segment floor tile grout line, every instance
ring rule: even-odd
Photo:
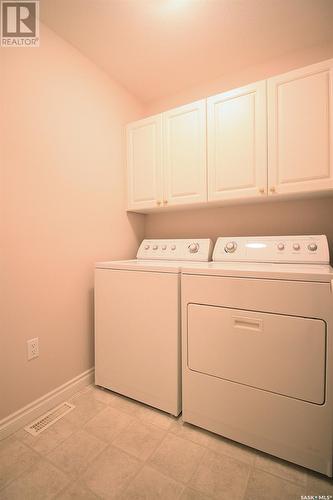
[[[157,449],[159,447],[166,436],[167,432],[164,432],[164,433],[163,437],[159,440],[155,447],[148,457],[144,459],[141,459],[135,455],[125,450],[118,445],[114,443],[121,433],[125,431],[127,427],[123,430],[116,436],[114,438],[110,443],[114,447],[117,449],[126,453],[130,456],[140,460],[144,462],[144,463],[148,462],[148,461],[155,452]],[[160,430],[162,429],[157,429]]]
[[[125,486],[121,489],[120,493],[124,493],[129,486],[132,481],[138,476],[145,466],[149,466],[150,467],[157,472],[158,472],[168,479],[170,479],[179,484],[185,489],[186,487],[185,483],[180,482],[176,480],[172,477],[164,473],[156,467],[149,463],[149,459],[154,453],[158,447],[162,442],[165,438],[167,433],[165,435],[156,447],[154,451],[147,459],[143,460],[133,455],[125,450],[118,447],[114,444],[112,442],[108,443],[106,448],[99,453],[89,464],[87,468],[91,465],[93,461],[97,460],[100,455],[105,452],[107,448],[114,448],[119,451],[127,455],[128,457],[136,459],[141,464],[138,470]],[[78,478],[81,478],[83,480],[85,487],[88,487],[85,482],[83,477],[82,477],[85,473],[87,469],[86,469],[81,473],[79,474]]]
[[[112,442],[133,423],[133,421],[127,423],[124,429],[120,430],[111,440],[112,441],[104,440],[106,441],[102,440],[109,445],[114,443]],[[90,435],[100,440],[102,439],[97,436],[92,432],[86,429],[87,425],[96,417],[93,417],[93,419],[91,419],[84,425],[82,429]],[[124,415],[129,416],[128,414],[121,413]],[[96,418],[98,416],[97,414]]]
[[[74,435],[79,433],[83,431],[89,435],[90,436],[92,435],[83,428],[85,427],[79,427],[81,428],[78,428],[72,433],[68,436],[64,440],[59,443],[51,450],[50,450],[44,455],[40,454],[45,457],[46,457],[55,451],[68,440],[72,438]],[[96,439],[102,443],[104,443],[106,442],[100,439],[95,436],[92,436]]]
[[[37,463],[42,462],[45,457],[40,453],[27,444],[15,437],[14,439],[28,448],[29,450],[34,452],[37,456],[37,457],[33,464],[32,464],[21,472],[18,476],[16,476],[7,483],[4,486],[0,487],[0,491],[2,491],[13,482],[17,480],[30,471],[35,467]],[[62,472],[59,468],[55,467],[61,472]]]
[[[83,482],[85,487],[88,487],[85,481],[83,476],[85,475],[88,469],[93,463],[95,461],[105,452],[106,452],[109,447],[111,447],[111,444],[109,443],[103,442],[107,445],[88,463],[87,463],[85,468],[77,475],[76,480],[81,479]]]
[[[55,465],[52,461],[48,456],[49,454],[45,455],[44,458],[47,462],[55,467],[63,473],[70,477],[70,478],[72,482],[77,481],[79,477],[80,477],[86,472],[87,468],[91,465],[93,461],[99,457],[107,448],[110,445],[104,441],[98,440],[101,442],[105,445],[103,449],[99,452],[98,452],[96,456],[91,459],[85,466],[82,471],[76,474],[72,473],[73,472],[66,471],[58,465]]]
[[[1,488],[0,491],[4,491],[11,484],[16,481],[23,477],[25,475],[32,471],[33,468],[39,463],[44,461],[53,466],[59,472],[65,475],[68,480],[68,483],[66,483],[66,488],[72,480],[72,479],[67,472],[66,474],[62,469],[55,465],[37,452],[36,452],[39,456],[39,457],[31,466],[24,470],[24,471],[14,478],[7,483],[4,488]]]
[[[69,486],[67,483],[66,486],[63,488],[53,496],[53,500],[54,499],[56,500],[59,495],[63,494],[69,487]],[[71,483],[73,483],[72,481]]]
[[[135,419],[143,425],[148,426],[150,425],[151,426],[158,430],[163,431],[166,433],[169,432],[169,429],[161,426],[156,425],[156,424],[149,421],[147,422],[142,419],[139,417],[134,416]]]
[[[147,459],[143,461],[139,469],[135,474],[124,487],[121,491],[120,494],[126,493],[126,491],[129,487],[132,482],[134,482],[137,477],[146,466],[148,466],[165,477],[166,479],[170,480],[170,479],[179,484],[183,488],[178,498],[179,499],[183,492],[186,487],[183,483],[181,483],[170,476],[167,475],[158,469],[154,467],[150,464],[148,463]],[[123,450],[120,450],[125,453],[127,453]]]
[[[103,408],[97,411],[97,413],[90,417],[80,426],[80,425],[77,426],[77,430],[75,432],[78,430],[82,430],[88,423],[89,422],[94,418],[100,413],[106,409],[107,407],[108,406],[104,404],[105,408]]]
[[[26,469],[17,476],[11,479],[6,483],[2,486],[0,488],[0,492],[3,491],[15,481],[22,477],[26,472],[30,471],[31,468],[32,470],[33,465],[32,465]]]
[[[192,480],[195,474],[204,460],[207,453],[210,452],[214,453],[219,456],[224,456],[222,457],[230,458],[235,461],[244,465],[248,466],[248,475],[245,488],[244,489],[244,493],[242,497],[242,500],[244,500],[248,482],[250,477],[253,472],[254,468],[254,460],[251,464],[247,462],[239,460],[232,456],[224,454],[221,454],[207,447],[205,452],[201,458],[199,463],[192,475],[190,480]],[[205,494],[207,493],[200,490],[196,490],[208,496],[210,495]],[[213,496],[212,499],[218,500],[216,496]]]
[[[249,485],[250,479],[253,474],[255,470],[255,460],[249,470],[247,479],[246,484],[242,498],[242,500],[246,500],[246,496]]]
[[[297,469],[298,467],[302,473],[305,474],[305,484],[301,484],[301,483],[286,477],[273,472],[267,470],[260,466],[256,465],[257,459],[260,455],[258,452],[255,463],[255,469],[259,470],[259,471],[268,473],[269,474],[297,485],[307,487],[308,483],[309,476],[310,474],[316,472],[311,470],[293,463],[265,453],[261,451],[259,453],[263,453],[266,458],[272,457],[271,460],[277,459],[278,461],[277,463],[281,462],[281,464],[287,467],[293,468]]]
[[[69,486],[68,484],[62,489],[58,492],[52,498],[55,500],[61,495],[67,491],[71,485],[77,483],[78,481],[78,479],[73,480],[75,481],[71,481],[71,483]],[[85,483],[84,486],[89,492],[95,496],[97,500],[103,500],[103,498],[98,495],[91,490]]]
[[[188,485],[174,478],[162,471],[155,467],[151,464],[145,464],[155,471],[159,473],[164,477],[167,479],[171,480],[176,483],[182,486],[183,490],[182,493],[184,490],[187,486]]]
[[[126,491],[130,485],[135,479],[143,469],[146,464],[144,463],[146,462],[142,462],[140,467],[136,473],[131,477],[126,485],[122,488],[120,493],[122,494],[126,492]]]
[[[60,467],[59,466],[54,464],[49,458],[48,456],[44,456],[43,459],[44,460],[50,465],[51,465],[67,476],[69,478],[70,482],[73,482],[77,480],[78,474],[77,476],[71,473],[72,472],[65,471]]]
[[[194,476],[198,470],[202,463],[208,451],[208,449],[206,449],[202,455],[199,461],[198,462],[197,466],[194,468],[193,472],[190,477],[187,483],[188,486],[190,482],[191,482]],[[199,489],[198,491],[200,491]]]
[[[177,435],[176,433],[173,433],[175,436],[198,445],[220,456],[231,458],[235,460],[244,464],[251,465],[251,463],[240,458],[237,458],[231,455],[226,452],[225,453],[221,452],[218,452],[212,448],[207,444],[200,444],[192,439]],[[223,436],[216,434],[213,433],[215,439],[221,438],[222,439],[227,439],[229,438],[224,438]],[[253,449],[253,454],[257,455],[256,454],[256,450],[251,448],[252,451]],[[242,445],[242,446],[246,446],[241,443],[237,443]],[[254,457],[253,464],[256,457]],[[198,427],[198,429],[200,429],[201,430],[202,429]],[[170,432],[172,432],[171,429]],[[228,440],[231,441],[233,440]]]
[[[294,481],[289,478],[283,477],[281,475],[277,475],[277,474],[258,467],[255,467],[254,470],[256,470],[260,472],[263,472],[281,480],[293,484],[293,485],[302,487],[307,488],[307,482],[306,480],[306,484],[302,484],[299,482]]]
[[[183,490],[190,486],[189,485],[189,484],[192,477],[187,481],[176,479],[170,475],[169,475],[157,466],[155,464],[147,462],[148,463],[144,464],[148,466],[156,472],[160,473],[161,474],[168,479],[173,481],[177,483],[183,487]],[[196,488],[191,488],[194,489]]]
[[[111,408],[123,415],[125,415],[128,417],[132,417],[132,420],[122,429],[109,441],[103,440],[108,445],[112,444],[116,448],[122,451],[127,451],[115,444],[116,439],[123,433],[126,432],[131,425],[136,422],[141,425],[145,427],[149,428],[149,426],[163,433],[163,436],[157,444],[156,447],[152,453],[154,453],[157,448],[164,438],[167,433],[167,430],[157,426],[155,424],[144,422],[140,419],[132,415],[120,411],[117,409]],[[92,432],[85,428],[92,419],[84,425],[82,429],[90,435],[100,440],[102,440]],[[137,457],[133,454],[126,452],[131,456]]]
[[[165,473],[154,464],[149,462],[149,459],[148,461],[148,465],[158,472],[162,473],[165,476],[172,479],[177,482],[178,482],[186,487],[185,488],[188,486],[191,480],[194,473],[193,471],[193,474],[191,474],[190,478],[186,481],[177,480],[171,476]],[[200,459],[198,464],[195,469],[196,471],[205,454],[204,452],[202,456]],[[169,433],[167,433],[165,437],[163,439],[160,444],[161,445],[162,443],[166,438]],[[189,441],[187,440],[178,436],[175,436],[179,439],[183,439],[185,441]],[[154,452],[150,457],[150,458],[154,455],[157,450],[157,447]],[[198,443],[193,443],[202,448],[204,448],[202,446],[197,444]]]

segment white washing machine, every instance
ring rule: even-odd
[[[333,270],[329,265],[329,253],[326,236],[287,236],[287,237],[219,238],[214,249],[213,262],[200,269],[182,268],[183,420],[236,441],[322,473],[332,477],[333,413]]]
[[[212,242],[206,238],[196,240],[144,240],[140,246],[135,260],[102,262],[96,264],[95,277],[95,380],[96,384],[175,415],[181,412],[181,393],[180,276],[181,265],[193,261],[193,267],[211,258]]]

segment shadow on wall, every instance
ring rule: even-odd
[[[145,222],[145,238],[192,238],[199,237],[204,238],[209,237],[215,241],[218,236],[296,235],[307,234],[326,234],[328,238],[330,247],[331,261],[333,256],[333,197],[297,200],[279,201],[251,204],[234,205],[177,212],[173,212],[147,215]]]
[[[95,306],[94,301],[94,288],[90,288],[88,292],[88,318],[89,332],[91,332],[91,334],[88,339],[89,344],[87,347],[91,356],[92,364],[93,367],[94,365],[95,356],[94,347],[95,344],[94,339],[94,310]]]
[[[144,235],[142,232],[142,227],[140,223],[142,220],[143,215],[135,213],[127,212],[127,218],[133,232],[138,242],[141,243],[141,241],[144,237]]]

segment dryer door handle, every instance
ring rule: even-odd
[[[233,324],[234,328],[238,328],[255,331],[262,331],[263,329],[263,320],[258,318],[240,317],[242,316],[234,316],[233,319]]]

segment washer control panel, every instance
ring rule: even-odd
[[[240,237],[219,237],[216,243],[213,254],[213,261],[223,261],[264,262],[287,263],[300,263],[329,264],[329,251],[327,239],[326,235],[310,235],[308,236],[286,236]]]
[[[160,240],[147,240],[142,241],[137,253],[137,259],[143,259],[150,260],[154,259],[163,260],[174,260],[197,261],[208,261],[211,259],[212,249],[212,241],[209,239],[180,239],[168,240],[164,239]]]

